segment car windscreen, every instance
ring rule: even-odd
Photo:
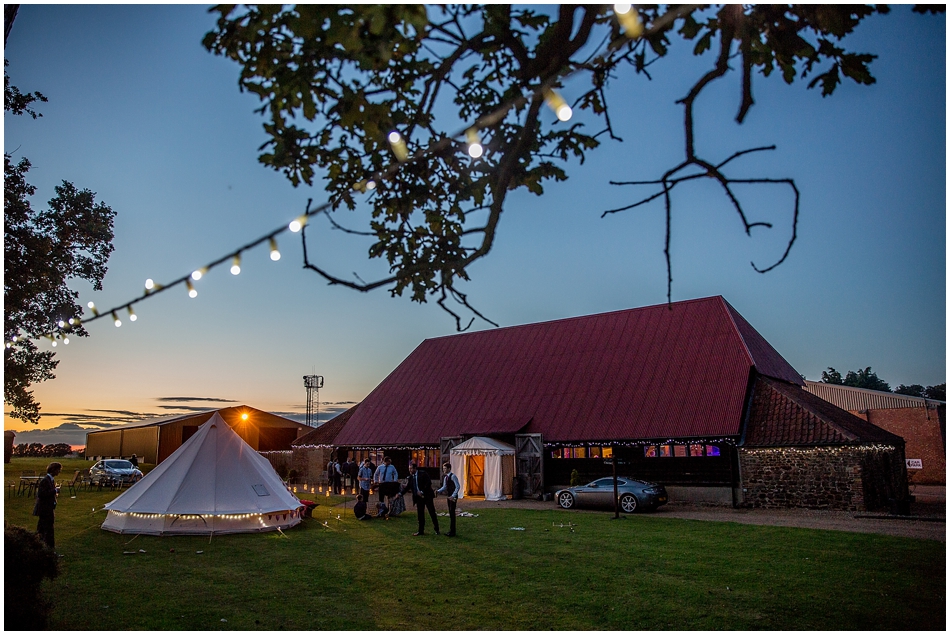
[[[131,462],[122,460],[112,460],[105,462],[105,467],[113,469],[130,469],[133,467]]]

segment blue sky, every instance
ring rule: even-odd
[[[749,238],[718,187],[706,182],[684,185],[673,193],[673,300],[722,295],[801,373],[813,380],[829,365],[842,371],[870,366],[891,385],[943,383],[946,375],[946,54],[944,17],[913,15],[908,7],[895,7],[891,15],[871,17],[846,41],[848,49],[875,53],[873,87],[845,82],[832,97],[757,75],[754,106],[742,126],[734,122],[740,87],[735,73],[707,89],[697,103],[697,149],[714,163],[747,147],[775,144],[778,150],[734,162],[731,177],[793,177],[802,195],[798,239],[786,263],[766,275],[756,273],[748,263],[768,264],[781,255],[790,232],[791,198],[780,186],[738,188],[750,216],[776,225]],[[114,251],[102,292],[78,283],[81,301],[109,308],[140,296],[146,278],[171,281],[282,225],[301,213],[309,197],[322,203],[322,184],[298,188],[257,162],[257,149],[265,140],[255,98],[237,90],[238,65],[207,53],[199,43],[215,21],[202,6],[22,5],[5,50],[12,82],[24,91],[41,90],[49,99],[39,119],[4,117],[4,151],[33,162],[30,181],[39,188],[33,206],[42,206],[62,179],[91,190],[116,211]],[[434,304],[419,305],[381,290],[367,295],[333,287],[303,269],[300,242],[283,235],[280,262],[271,262],[264,247],[244,254],[241,275],[232,277],[223,266],[198,283],[197,299],[175,288],[136,306],[139,321],[116,328],[106,319],[89,325],[90,336],[59,348],[57,379],[35,387],[45,415],[36,430],[18,435],[18,441],[82,443],[82,429],[240,402],[291,417],[306,409],[302,375],[323,374],[322,419],[363,398],[424,339],[454,333],[455,322]],[[571,163],[566,183],[549,184],[542,198],[519,191],[511,195],[490,257],[471,267],[472,280],[461,288],[479,310],[503,327],[666,302],[663,209],[659,203],[601,219],[602,211],[635,201],[640,191],[607,182],[656,178],[683,159],[682,108],[674,103],[712,62],[676,44],[671,55],[652,67],[653,81],[624,74],[608,90],[613,122],[624,143],[606,141],[583,165]],[[365,259],[365,246],[314,226],[311,247],[326,265],[370,279],[379,266]],[[31,429],[6,417],[7,429]]]

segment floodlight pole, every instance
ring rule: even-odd
[[[319,414],[319,389],[323,387],[324,383],[324,377],[317,375],[311,375],[309,376],[303,376],[305,387],[307,390],[307,414],[306,425],[312,426],[315,418],[318,424]],[[316,417],[314,417],[314,405],[316,405]]]

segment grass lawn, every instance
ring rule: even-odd
[[[391,521],[356,522],[351,509],[317,507],[314,516],[289,532],[208,537],[160,537],[120,535],[98,529],[106,514],[99,510],[116,492],[81,492],[73,499],[63,490],[56,513],[57,550],[63,555],[60,576],[46,587],[55,604],[51,627],[58,630],[356,630],[629,630],[633,629],[792,630],[946,630],[946,543],[866,534],[669,519],[635,515],[614,522],[610,514],[506,509],[477,510],[478,518],[458,518],[459,537],[415,536],[414,509]],[[5,521],[35,529],[31,499],[6,497],[4,503]],[[14,480],[30,459],[16,459],[4,469],[7,482]],[[63,477],[90,463],[64,461]]]

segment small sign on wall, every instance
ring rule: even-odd
[[[905,459],[906,463],[906,469],[923,469],[922,459]]]

